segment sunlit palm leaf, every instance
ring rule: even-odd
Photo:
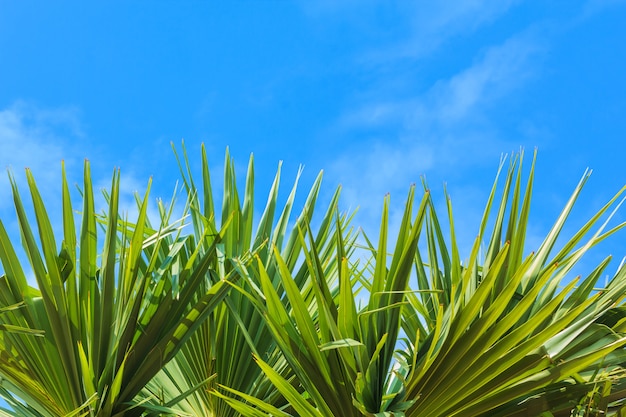
[[[554,254],[556,240],[588,176],[584,176],[561,215],[540,247],[524,260],[521,255],[524,247],[533,177],[534,162],[524,195],[520,184],[521,170],[516,161],[511,164],[491,235],[485,233],[495,190],[494,186],[475,245],[466,265],[461,265],[456,254],[457,250],[452,234],[452,257],[440,238],[441,233],[436,213],[431,211],[427,228],[429,265],[425,267],[419,252],[416,261],[419,289],[439,290],[443,293],[422,293],[420,297],[409,295],[410,307],[405,315],[405,329],[410,340],[413,363],[407,376],[407,396],[416,400],[406,415],[453,416],[496,415],[494,409],[500,410],[497,415],[509,415],[527,398],[582,373],[600,367],[607,355],[626,344],[626,338],[605,327],[609,333],[596,328],[594,323],[619,303],[626,290],[626,272],[622,268],[604,292],[594,295],[589,294],[608,262],[603,263],[575,289],[576,280],[565,281],[569,272],[587,250],[623,226],[605,232],[603,224],[586,241],[582,240],[616,199],[617,195]],[[483,240],[488,242],[486,259],[480,259],[479,248]],[[577,345],[572,342],[582,338],[586,341]],[[432,267],[440,259],[444,265]],[[509,403],[509,409],[502,409],[504,403]]]
[[[14,405],[13,395],[44,416],[75,415],[105,416],[141,414],[142,407],[132,406],[132,400],[175,354],[197,326],[229,292],[227,280],[236,278],[235,273],[225,276],[201,293],[197,292],[198,284],[208,274],[216,274],[211,269],[222,234],[207,234],[202,238],[206,248],[200,252],[181,237],[173,244],[165,238],[171,229],[165,223],[152,239],[148,238],[155,232],[146,228],[148,191],[141,202],[137,221],[132,225],[118,218],[119,172],[114,173],[108,200],[108,214],[104,223],[105,241],[99,241],[89,165],[85,162],[81,235],[76,238],[72,205],[66,181],[63,173],[63,238],[60,251],[44,204],[30,171],[27,175],[39,240],[37,244],[15,181],[10,177],[25,252],[33,270],[36,286],[31,286],[6,232],[0,222],[0,257],[5,273],[0,279],[0,308],[22,303],[23,307],[0,315],[0,321],[5,325],[45,332],[44,337],[5,331],[0,336],[0,376],[7,381],[3,393]],[[177,289],[172,284],[174,267],[177,272]],[[158,252],[167,253],[163,260],[151,255]]]
[[[357,311],[352,279],[344,280],[338,297],[329,297],[325,280],[334,279],[331,275],[315,280],[314,301],[301,290],[287,268],[280,268],[280,279],[288,297],[279,296],[260,259],[249,280],[262,282],[253,292],[239,287],[262,313],[303,390],[294,391],[291,383],[273,374],[272,381],[290,403],[296,415],[379,415],[436,416],[521,415],[519,410],[534,413],[575,407],[596,384],[604,383],[606,399],[621,390],[624,337],[622,320],[605,323],[607,315],[616,309],[626,293],[626,269],[621,268],[602,293],[593,291],[609,261],[605,260],[581,282],[567,276],[588,250],[625,225],[608,230],[599,220],[614,205],[619,193],[560,248],[555,243],[589,174],[585,175],[542,245],[528,256],[524,256],[534,165],[523,193],[520,157],[510,164],[491,233],[487,233],[497,188],[495,183],[468,262],[461,263],[450,203],[448,199],[450,239],[446,239],[434,207],[427,192],[415,221],[410,220],[410,197],[390,261],[387,257],[386,204],[377,247],[369,243],[376,265],[366,271],[351,268],[344,259],[339,275],[358,277],[370,297],[366,307]],[[272,414],[271,410],[241,392],[237,409]],[[407,348],[397,352],[395,328],[401,320]],[[311,276],[319,278],[315,253],[305,251]],[[409,283],[406,267],[414,266],[416,287]],[[423,229],[423,248],[415,243]],[[268,365],[259,359],[259,365],[269,373]],[[484,242],[488,243],[484,257],[480,249]],[[338,254],[350,247],[339,245]],[[611,381],[601,376],[610,371]]]
[[[254,395],[265,402],[279,407],[285,405],[285,399],[273,386],[263,371],[255,364],[253,355],[261,356],[288,380],[293,377],[261,315],[246,297],[236,292],[232,292],[197,331],[176,357],[150,385],[146,393],[155,397],[160,404],[171,406],[183,412],[198,416],[216,415],[223,416],[238,414],[222,397],[212,395],[210,391],[221,385]],[[292,272],[301,286],[309,282],[309,271],[302,263],[303,247],[298,231],[311,221],[316,210],[321,181],[321,173],[316,179],[295,222],[291,218],[296,195],[299,174],[286,202],[281,206],[278,200],[280,177],[280,164],[264,208],[255,222],[254,201],[254,164],[252,156],[248,165],[244,194],[239,194],[233,161],[227,151],[224,165],[225,169],[222,202],[222,222],[232,218],[231,225],[222,238],[222,255],[227,259],[244,259],[252,253],[262,262],[278,291],[282,294],[275,251],[270,248],[277,248],[288,270]],[[213,194],[210,172],[204,146],[201,153],[202,180],[199,185],[194,179],[184,144],[179,163],[184,186],[188,197],[191,221],[194,226],[194,238],[217,226],[213,208],[218,200]],[[321,219],[315,239],[315,245],[325,259],[330,258],[336,232],[333,217],[337,209],[338,189],[329,202],[326,212]],[[249,285],[256,286],[259,282],[248,281],[241,284],[250,290]],[[235,267],[225,263],[223,267],[225,274]],[[247,269],[244,261],[239,268]],[[342,227],[346,228],[347,222],[342,221]]]
[[[388,269],[386,256],[388,199],[385,200],[379,245],[374,251],[377,256],[373,277],[363,277],[364,270],[348,261],[354,246],[354,238],[337,235],[334,253],[339,269],[327,270],[310,237],[310,229],[302,230],[301,237],[303,247],[308,236],[309,243],[304,255],[311,279],[307,286],[312,288],[313,299],[299,285],[277,252],[277,258],[281,282],[286,294],[285,299],[280,296],[259,258],[257,268],[250,269],[252,276],[248,279],[261,284],[250,293],[241,288],[263,315],[289,365],[293,370],[304,393],[295,389],[289,381],[271,372],[267,363],[259,359],[259,365],[270,377],[275,386],[288,400],[296,415],[344,416],[379,415],[386,413],[401,413],[410,405],[397,390],[395,375],[391,373],[400,325],[404,294],[407,289],[421,225],[428,205],[428,195],[423,198],[415,220],[411,220],[413,195],[411,190],[395,247],[395,254]],[[360,280],[369,282],[369,301],[363,310],[357,311],[354,287]],[[247,396],[241,395],[242,399],[254,404]],[[339,288],[328,285],[337,281]]]

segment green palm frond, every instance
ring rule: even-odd
[[[442,416],[509,415],[530,397],[566,381],[592,382],[583,375],[606,364],[607,356],[626,344],[624,334],[597,322],[620,303],[626,293],[626,270],[621,268],[603,292],[592,294],[593,289],[608,263],[607,258],[584,280],[571,279],[568,274],[586,252],[600,241],[622,228],[624,223],[606,231],[607,221],[593,229],[617,200],[622,191],[612,199],[559,249],[555,244],[588,176],[587,172],[546,238],[535,252],[523,258],[534,170],[534,160],[524,194],[521,183],[521,158],[511,162],[491,234],[485,233],[497,186],[492,191],[470,258],[465,265],[460,263],[452,226],[450,251],[445,245],[435,211],[431,210],[426,227],[428,267],[418,251],[415,263],[420,290],[431,289],[441,292],[422,292],[419,297],[410,294],[404,327],[410,340],[412,361],[406,384],[407,396],[416,400],[406,415],[413,416]],[[479,248],[483,241],[487,242],[486,259],[480,259]],[[451,208],[448,216],[452,225]]]
[[[277,373],[261,358],[257,358],[260,367],[289,402],[295,415],[343,416],[376,415],[401,415],[410,405],[398,388],[397,375],[390,371],[394,363],[397,340],[401,325],[401,313],[410,277],[422,221],[428,206],[428,195],[424,196],[417,212],[416,219],[412,219],[413,188],[406,205],[391,264],[387,263],[388,210],[389,199],[385,200],[382,222],[373,275],[364,278],[365,269],[349,259],[355,245],[354,237],[337,234],[333,252],[338,269],[328,269],[316,249],[309,229],[301,230],[300,237],[303,246],[308,245],[305,254],[310,282],[301,288],[277,252],[279,275],[286,296],[281,296],[260,259],[254,267],[249,268],[250,275],[247,279],[260,284],[251,291],[238,287],[253,303],[262,314],[288,363],[297,377],[297,386]],[[273,415],[274,408],[254,402],[247,396],[227,388],[249,403],[229,401],[237,410],[249,410],[253,404],[268,415]],[[355,287],[360,282],[364,282],[369,293],[369,301],[364,308],[357,310]]]
[[[114,173],[108,201],[108,213],[103,225],[104,241],[99,241],[89,163],[85,162],[81,232],[77,237],[73,209],[65,174],[63,172],[63,225],[62,240],[56,236],[32,174],[26,171],[36,224],[37,241],[15,181],[11,178],[14,200],[24,248],[34,274],[35,285],[31,285],[6,231],[0,221],[0,259],[5,272],[0,281],[0,309],[19,304],[24,306],[0,314],[1,325],[45,332],[42,338],[19,332],[0,332],[0,376],[6,389],[1,392],[14,404],[22,402],[41,416],[77,415],[100,416],[122,415],[141,414],[142,407],[133,406],[132,400],[177,352],[200,322],[216,307],[229,291],[227,281],[236,279],[236,274],[221,275],[210,267],[218,257],[223,232],[205,233],[201,245],[194,245],[178,234],[176,240],[168,239],[175,229],[164,223],[157,231],[146,227],[149,186],[141,202],[137,221],[132,224],[118,216],[119,172]],[[198,282],[205,282],[207,276],[213,277],[213,285],[198,293]]]
[[[521,156],[512,160],[507,173],[500,202],[495,200],[499,187],[497,178],[468,261],[461,263],[450,201],[448,197],[449,240],[445,236],[428,190],[424,195],[415,219],[410,218],[412,191],[391,257],[387,258],[387,202],[384,206],[378,245],[366,240],[374,258],[373,268],[356,268],[341,254],[351,246],[339,243],[335,252],[341,260],[339,293],[332,296],[325,282],[336,278],[316,272],[318,262],[312,249],[307,255],[307,264],[313,278],[314,298],[303,291],[287,268],[281,268],[280,280],[287,296],[280,296],[259,259],[245,281],[261,282],[251,290],[239,286],[237,290],[249,297],[261,312],[297,378],[297,385],[278,374],[259,357],[258,363],[292,407],[279,409],[289,415],[359,415],[454,416],[537,415],[550,410],[575,409],[602,382],[605,403],[622,389],[625,336],[622,321],[614,317],[626,291],[626,269],[621,267],[607,287],[597,292],[597,283],[610,259],[603,260],[584,280],[570,279],[570,272],[588,250],[623,227],[624,223],[607,230],[608,221],[600,221],[615,205],[623,189],[559,248],[556,242],[588,176],[587,172],[543,243],[535,252],[525,255],[534,169],[534,159],[527,182],[522,186]],[[224,388],[240,397],[227,401],[244,415],[276,415],[275,408],[232,388]],[[353,289],[356,281],[363,284],[368,300],[365,306],[357,310]],[[487,246],[484,255],[480,251],[483,242]]]
[[[575,232],[567,236],[565,226],[589,176],[587,172],[538,248],[527,247],[535,157],[525,179],[522,154],[501,165],[468,257],[462,262],[450,197],[446,193],[447,213],[441,216],[425,183],[421,196],[411,187],[397,231],[389,228],[390,199],[384,200],[377,242],[362,233],[363,245],[352,226],[353,214],[340,212],[338,188],[320,213],[321,174],[316,178],[296,216],[300,171],[284,203],[279,202],[280,164],[262,211],[255,210],[255,161],[250,157],[242,194],[238,185],[234,161],[226,151],[221,207],[212,185],[206,152],[201,147],[201,179],[194,178],[185,145],[177,154],[186,202],[179,218],[174,197],[168,207],[158,202],[159,219],[148,217],[149,184],[145,196],[136,196],[138,215],[132,220],[119,215],[119,171],[114,172],[110,190],[105,192],[107,211],[96,215],[88,161],[85,166],[79,229],[64,171],[62,178],[62,228],[55,232],[32,174],[26,171],[33,214],[24,205],[14,178],[10,178],[23,248],[32,273],[27,271],[0,221],[0,394],[12,409],[0,409],[0,415],[45,416],[346,416],[465,417],[622,415],[626,410],[626,266],[621,265],[606,286],[598,284],[611,262],[608,256],[583,277],[572,276],[590,250],[626,225],[610,226],[624,188]]]
[[[279,407],[285,406],[286,400],[273,386],[267,376],[254,362],[254,355],[265,358],[286,379],[294,378],[262,316],[245,295],[232,291],[224,301],[198,329],[172,362],[150,384],[145,394],[154,396],[158,405],[171,407],[179,412],[197,416],[218,416],[238,415],[223,397],[213,395],[211,391],[222,385],[248,394]],[[231,224],[222,237],[222,254],[226,259],[241,260],[252,254],[261,261],[273,285],[280,294],[285,290],[280,287],[279,270],[281,265],[292,273],[301,287],[310,282],[308,270],[303,262],[305,248],[299,237],[300,230],[311,222],[316,211],[322,176],[318,175],[310,190],[299,215],[292,221],[292,216],[300,172],[285,203],[281,206],[278,199],[281,170],[279,166],[263,210],[255,222],[254,203],[254,159],[250,157],[243,195],[238,192],[234,163],[227,150],[224,166],[224,182],[222,200],[222,222],[229,218]],[[209,166],[204,147],[201,151],[202,179],[199,183],[194,179],[184,144],[181,158],[177,155],[185,190],[189,200],[189,213],[194,229],[193,239],[216,227],[215,208],[217,199],[212,188]],[[328,203],[328,207],[321,217],[314,244],[328,268],[337,267],[328,261],[337,231],[333,217],[337,208],[339,193],[338,189]],[[240,284],[249,291],[259,282],[247,281]],[[247,274],[250,267],[246,262],[241,262],[239,268]],[[341,224],[342,230],[346,229],[349,219],[345,218]],[[235,266],[224,263],[225,273]]]

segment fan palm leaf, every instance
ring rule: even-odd
[[[495,202],[499,184],[496,178],[469,260],[461,262],[449,197],[447,221],[451,235],[447,240],[428,191],[424,194],[415,220],[411,216],[411,193],[392,256],[387,257],[387,203],[384,207],[378,245],[367,241],[374,260],[371,268],[358,268],[342,255],[349,248],[339,243],[335,252],[340,261],[340,294],[328,297],[325,281],[334,277],[316,273],[317,260],[312,248],[307,255],[307,264],[315,281],[315,301],[302,292],[287,268],[280,268],[280,279],[288,297],[279,297],[260,259],[243,282],[261,282],[250,290],[237,284],[238,291],[247,296],[262,313],[296,377],[297,384],[284,378],[260,357],[256,361],[291,405],[293,410],[279,409],[231,388],[223,388],[239,396],[238,400],[216,393],[244,415],[342,415],[470,416],[521,415],[519,410],[537,414],[569,407],[571,411],[598,383],[605,383],[606,398],[621,391],[623,349],[626,341],[621,320],[606,320],[620,305],[626,291],[626,269],[620,268],[608,285],[597,292],[596,284],[610,261],[606,258],[584,279],[571,279],[569,274],[587,251],[622,228],[624,224],[608,229],[608,221],[600,220],[614,207],[623,189],[559,247],[557,241],[588,176],[587,172],[538,250],[524,256],[534,173],[534,158],[526,185],[522,185],[521,155],[510,163],[499,204]],[[369,299],[359,310],[352,289],[355,281],[361,282]]]
[[[526,236],[534,169],[533,161],[524,194],[521,183],[521,158],[513,160],[509,168],[491,234],[485,233],[496,190],[494,185],[470,258],[465,265],[460,263],[452,226],[449,252],[446,246],[436,213],[431,210],[426,227],[428,265],[417,252],[415,263],[420,290],[438,290],[410,296],[404,327],[410,341],[411,351],[408,355],[412,361],[406,382],[407,396],[416,400],[406,414],[410,416],[441,416],[494,415],[496,407],[502,415],[508,415],[532,395],[597,369],[602,366],[619,364],[606,362],[607,355],[621,348],[626,342],[624,334],[597,322],[621,302],[626,290],[626,270],[620,269],[606,288],[592,295],[593,289],[608,263],[607,258],[580,283],[567,275],[589,249],[625,225],[606,230],[608,220],[592,230],[614,204],[623,190],[602,208],[559,249],[556,245],[564,224],[588,177],[586,173],[559,217],[539,248],[524,258],[522,254]],[[488,243],[485,258],[481,260],[479,247],[484,240]],[[451,204],[448,217],[452,225]],[[506,410],[501,407],[506,403],[510,404]]]
[[[401,414],[410,404],[398,389],[396,376],[391,370],[394,364],[397,339],[401,324],[401,313],[422,223],[430,198],[425,194],[417,211],[416,220],[412,219],[413,193],[411,189],[396,242],[393,259],[388,266],[387,249],[389,198],[385,200],[379,243],[372,276],[362,276],[369,269],[349,260],[354,242],[338,233],[334,249],[335,262],[341,267],[329,271],[317,252],[309,229],[301,230],[300,237],[304,246],[309,240],[305,255],[314,297],[302,290],[277,252],[281,282],[287,297],[280,297],[260,258],[246,279],[261,283],[251,291],[238,287],[263,315],[289,365],[296,374],[298,385],[292,383],[276,372],[261,358],[256,358],[259,365],[289,402],[295,415],[345,416]],[[243,401],[228,399],[229,404],[245,415],[262,411],[269,415],[275,415],[275,407],[255,401],[231,388],[224,388],[228,391],[239,395]],[[360,281],[368,282],[369,300],[364,308],[357,309],[355,286]],[[338,289],[327,284],[336,280],[339,284]]]
[[[120,178],[119,171],[114,172],[108,202],[108,214],[101,220],[105,237],[99,242],[89,162],[85,163],[81,228],[77,237],[71,198],[65,174],[62,183],[63,218],[62,239],[57,238],[32,174],[27,169],[27,179],[33,206],[38,243],[14,178],[10,177],[24,249],[33,271],[35,284],[31,284],[4,227],[0,221],[0,259],[5,273],[0,278],[0,309],[18,304],[23,306],[0,315],[2,325],[45,332],[43,338],[16,332],[1,332],[0,337],[0,376],[3,380],[1,394],[16,407],[15,415],[25,415],[24,406],[34,415],[45,416],[75,415],[104,416],[141,414],[142,406],[132,401],[143,388],[176,353],[202,319],[216,307],[229,291],[228,280],[236,279],[236,274],[220,275],[210,268],[219,254],[219,247],[223,232],[205,233],[201,246],[191,244],[179,233],[180,223],[164,223],[156,231],[146,227],[149,188],[141,201],[137,220],[132,224],[118,215],[119,188]],[[205,281],[207,275],[213,276],[213,286],[198,294],[198,282]],[[177,235],[175,239],[164,239],[171,234]]]
[[[176,357],[152,382],[146,392],[158,399],[158,406],[167,406],[175,413],[199,416],[230,416],[238,413],[221,398],[210,393],[218,387],[227,386],[279,407],[285,406],[286,400],[273,386],[265,373],[254,363],[254,356],[262,357],[289,381],[293,375],[262,316],[248,298],[238,292],[231,292],[184,346]],[[244,260],[251,254],[262,263],[272,285],[281,297],[284,290],[280,285],[279,270],[284,267],[293,274],[299,287],[306,291],[305,286],[310,285],[309,271],[303,263],[304,247],[299,237],[300,229],[311,222],[316,211],[322,176],[318,175],[310,190],[299,215],[292,221],[292,215],[300,172],[285,202],[281,207],[278,198],[281,170],[279,165],[263,211],[254,220],[254,158],[250,156],[243,195],[238,191],[234,162],[227,150],[224,165],[224,179],[222,199],[222,222],[230,220],[230,226],[222,237],[221,255],[227,259]],[[199,183],[194,178],[186,150],[183,143],[181,158],[177,155],[184,187],[190,203],[189,212],[194,229],[192,240],[201,237],[207,228],[215,230],[217,221],[214,215],[217,198],[212,187],[209,165],[204,145],[201,150],[202,178]],[[348,227],[349,219],[345,217],[337,226],[333,218],[338,203],[339,193],[337,188],[320,220],[313,244],[329,270],[336,268],[336,264],[329,261],[335,236]],[[247,281],[241,284],[249,290],[260,285],[260,281]],[[242,260],[239,269],[247,271],[251,266]],[[226,261],[224,273],[228,274],[233,267]]]

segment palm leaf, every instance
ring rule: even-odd
[[[406,310],[404,327],[409,337],[413,363],[407,371],[407,397],[416,399],[406,415],[452,416],[493,415],[496,408],[501,415],[509,415],[525,399],[542,392],[554,391],[552,387],[586,371],[600,366],[606,355],[626,345],[626,338],[613,332],[611,337],[594,329],[594,322],[610,311],[623,297],[626,286],[623,271],[617,274],[605,292],[591,297],[590,292],[608,262],[603,262],[576,288],[576,281],[566,282],[567,275],[586,252],[604,238],[620,229],[622,225],[605,232],[606,222],[592,232],[593,228],[618,198],[619,194],[612,199],[560,248],[555,246],[566,220],[588,177],[586,173],[541,246],[523,260],[521,254],[524,247],[534,170],[534,160],[523,195],[520,178],[521,158],[511,162],[491,234],[485,234],[496,189],[492,191],[470,258],[465,267],[457,260],[453,233],[451,238],[453,255],[446,254],[447,249],[436,237],[441,235],[436,213],[432,210],[430,214],[427,251],[430,264],[425,269],[421,255],[416,256],[419,290],[442,290],[444,295],[427,292],[420,297],[409,296],[411,307]],[[480,259],[479,248],[484,239],[488,242],[485,259]],[[433,260],[444,260],[444,267],[433,267]],[[585,336],[585,343],[577,346],[571,343]],[[432,309],[437,305],[442,306],[436,316]],[[450,225],[453,216],[449,210]]]
[[[209,319],[202,324],[176,357],[150,384],[144,395],[152,397],[151,404],[170,405],[181,412],[199,416],[212,415],[237,415],[238,411],[231,407],[232,401],[226,399],[232,392],[219,387],[226,386],[260,399],[273,407],[283,407],[287,400],[275,389],[265,373],[255,364],[254,355],[261,356],[287,380],[293,378],[262,316],[247,297],[237,292],[231,292],[222,305],[215,309]],[[285,203],[281,206],[278,199],[281,170],[279,165],[263,211],[258,216],[258,221],[254,222],[254,158],[250,156],[243,195],[239,193],[235,172],[235,164],[227,150],[225,160],[224,182],[222,200],[222,219],[233,219],[222,239],[221,256],[232,261],[223,263],[221,273],[239,273],[249,275],[251,255],[261,260],[273,286],[282,294],[277,261],[278,253],[284,261],[284,266],[297,277],[298,286],[308,282],[308,269],[302,265],[303,246],[299,236],[300,229],[311,221],[315,212],[321,185],[321,174],[315,179],[299,215],[292,221],[292,216],[300,172]],[[182,157],[176,153],[188,202],[188,210],[195,233],[188,238],[195,242],[208,230],[214,230],[216,223],[214,208],[218,200],[211,186],[211,176],[204,146],[201,151],[202,173],[201,184],[195,178],[183,143]],[[320,251],[326,252],[325,259],[332,255],[326,249],[333,244],[335,234],[333,218],[337,206],[339,189],[331,199],[320,221],[315,244]],[[240,284],[248,290],[261,287],[258,280],[249,280]],[[212,284],[209,280],[198,285],[204,287]]]
[[[6,381],[4,394],[9,400],[19,398],[43,416],[72,415],[116,416],[129,409],[128,415],[141,413],[142,406],[133,406],[132,400],[176,353],[202,320],[213,310],[229,291],[228,280],[236,279],[236,274],[229,274],[199,294],[197,282],[213,272],[210,268],[218,256],[217,248],[223,234],[206,235],[203,242],[207,249],[196,248],[180,236],[176,242],[167,239],[172,230],[165,221],[156,232],[146,227],[149,190],[140,202],[138,220],[132,224],[118,216],[119,172],[114,173],[108,199],[108,214],[102,222],[105,234],[104,242],[99,241],[89,165],[85,162],[81,234],[76,236],[72,204],[64,172],[63,177],[63,237],[60,250],[44,203],[31,172],[26,172],[39,241],[38,243],[15,181],[10,177],[24,248],[32,269],[37,286],[31,286],[8,235],[0,222],[0,257],[5,273],[0,279],[0,308],[23,305],[0,316],[1,325],[29,330],[25,332],[3,332],[0,338],[0,376]],[[172,285],[174,267],[178,271],[176,291]],[[45,337],[33,337],[29,333],[42,331]],[[155,253],[167,253],[166,259],[155,257]]]

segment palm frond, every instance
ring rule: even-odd
[[[0,315],[0,324],[28,330],[28,332],[3,332],[0,336],[0,376],[7,382],[2,384],[14,395],[42,416],[75,415],[111,416],[132,409],[128,414],[141,413],[142,407],[133,406],[133,399],[176,353],[203,319],[216,307],[229,291],[227,281],[237,279],[235,272],[218,278],[206,291],[198,292],[198,283],[208,275],[216,276],[217,272],[210,269],[219,255],[218,248],[224,232],[204,235],[201,248],[188,243],[184,236],[172,241],[167,239],[172,229],[164,223],[154,235],[146,226],[149,189],[141,200],[137,221],[132,224],[118,216],[120,172],[114,171],[108,202],[108,214],[104,223],[104,242],[99,241],[89,163],[85,162],[81,232],[76,236],[72,203],[64,171],[62,187],[63,236],[60,247],[32,173],[26,172],[36,225],[37,241],[15,181],[10,176],[23,245],[37,285],[31,285],[8,235],[0,221],[0,257],[5,273],[0,279],[0,308],[21,305]],[[44,337],[34,337],[29,333],[42,331]],[[167,254],[161,259],[157,253]]]

